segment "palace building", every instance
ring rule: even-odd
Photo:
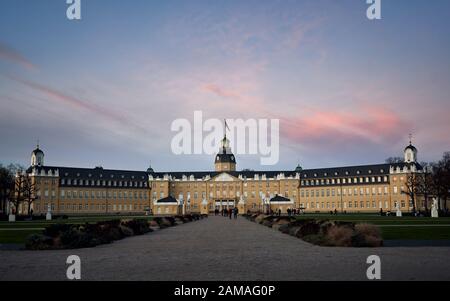
[[[49,205],[53,213],[70,215],[85,214],[141,214],[145,212],[157,215],[195,213],[209,213],[217,209],[238,207],[240,213],[272,210],[285,212],[290,208],[302,209],[306,212],[364,212],[395,211],[398,205],[403,212],[412,210],[413,205],[408,195],[404,193],[408,175],[422,172],[422,167],[417,161],[417,149],[410,143],[404,150],[404,161],[399,163],[312,169],[303,169],[299,166],[292,170],[276,171],[236,171],[236,159],[225,136],[221,142],[221,147],[214,160],[215,171],[189,172],[167,172],[155,171],[150,167],[145,171],[109,170],[101,167],[89,168],[79,168],[45,165],[43,152],[38,146],[31,154],[31,166],[25,171],[35,185],[35,201],[31,204],[35,214],[46,213]],[[25,212],[25,208],[19,208],[19,212]],[[417,201],[417,208],[421,206]]]

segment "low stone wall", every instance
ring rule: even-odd
[[[305,241],[316,245],[325,246],[354,247],[379,247],[383,245],[380,228],[375,225],[369,224],[357,224],[350,222],[336,221],[313,219],[300,219],[290,216],[270,216],[262,214],[243,215],[249,220],[301,239]]]
[[[207,215],[193,214],[161,217],[155,217],[150,220],[144,219],[116,219],[94,223],[81,224],[83,225],[66,223],[62,224],[53,224],[45,228],[41,234],[34,234],[27,238],[25,246],[28,250],[71,249],[93,247],[101,244],[105,244],[131,236],[140,235],[150,232],[202,219],[207,217]]]

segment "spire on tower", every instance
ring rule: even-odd
[[[224,136],[226,139],[226,131],[227,129],[230,130],[227,123],[226,119],[224,119]]]

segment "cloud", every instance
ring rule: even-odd
[[[300,143],[305,145],[310,148],[320,147],[333,144],[337,145],[350,142],[357,143],[365,142],[379,144],[388,144],[393,143],[408,133],[411,127],[410,123],[406,121],[394,112],[382,107],[372,106],[360,106],[350,111],[338,110],[311,110],[302,114],[297,117],[281,119],[281,126],[282,136],[295,143]]]
[[[30,61],[20,53],[7,45],[0,42],[0,58],[15,63],[17,63],[26,68],[32,70],[37,69],[37,67]]]
[[[224,89],[215,84],[209,83],[210,84],[205,84],[202,88],[203,91],[210,92],[218,96],[223,97],[240,99],[243,97],[237,92],[233,91]]]
[[[103,117],[142,132],[146,132],[146,129],[136,124],[130,120],[125,116],[119,113],[108,108],[102,107],[94,104],[90,101],[83,100],[66,94],[62,92],[47,86],[27,80],[23,79],[13,76],[6,76],[14,81],[18,82],[28,87],[45,95],[53,101],[66,106],[80,110],[86,111],[94,114],[98,116]]]

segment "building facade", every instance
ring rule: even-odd
[[[145,171],[109,170],[101,167],[89,168],[81,168],[50,166],[44,165],[44,153],[38,146],[32,153],[30,166],[26,172],[35,184],[35,201],[31,204],[35,214],[44,214],[50,206],[53,213],[70,215],[97,214],[141,214],[145,212],[157,215],[195,213],[209,213],[217,209],[238,207],[240,213],[272,210],[285,212],[290,208],[300,209],[306,212],[364,212],[395,211],[398,206],[403,212],[412,211],[413,205],[408,195],[401,192],[406,190],[406,182],[409,175],[422,172],[422,167],[417,162],[417,149],[411,144],[404,149],[404,163],[382,164],[313,169],[303,169],[299,166],[291,171],[236,171],[236,159],[231,151],[228,139],[224,136],[214,162],[215,170],[198,172],[163,172],[155,171],[150,167]],[[420,209],[423,205],[423,201],[416,201],[416,207]],[[25,212],[24,208],[19,208],[19,212]]]

